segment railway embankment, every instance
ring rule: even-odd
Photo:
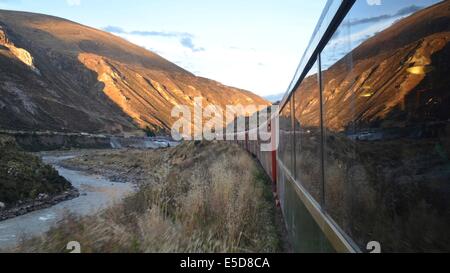
[[[80,242],[83,252],[277,252],[286,251],[283,242],[283,225],[273,199],[270,183],[259,164],[246,152],[237,146],[225,143],[203,142],[186,142],[175,148],[166,148],[155,150],[114,150],[90,151],[62,163],[67,167],[76,168],[88,173],[101,175],[116,180],[135,183],[140,187],[137,192],[119,203],[93,216],[83,217],[67,216],[61,223],[43,236],[25,241],[15,250],[21,252],[58,252],[66,248],[67,240]]]

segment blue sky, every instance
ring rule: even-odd
[[[399,20],[409,16],[425,8],[440,2],[441,0],[376,0],[371,0],[365,1],[359,0],[354,5],[341,26],[336,32],[334,37],[330,42],[322,55],[322,68],[327,69],[358,46],[369,38],[390,27]],[[369,4],[375,2],[379,1],[379,5]]]
[[[327,0],[166,0],[0,0],[0,9],[20,10],[47,14],[65,18],[97,28],[105,29],[157,53],[197,75],[217,80],[225,84],[249,90],[263,96],[285,92],[303,53]]]

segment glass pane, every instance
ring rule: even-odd
[[[292,170],[293,168],[293,138],[292,136],[293,132],[292,128],[291,105],[291,100],[286,105],[282,110],[280,116],[280,128],[279,132],[280,136],[279,155],[281,161],[291,174],[293,174]]]
[[[450,163],[450,117],[449,113],[450,61],[450,1],[421,0],[417,1],[396,0],[392,1],[381,1],[381,5],[370,5],[371,1],[357,1],[322,54],[325,140],[325,205],[327,212],[348,235],[364,250],[369,241],[380,241],[383,252],[433,252],[450,250]]]
[[[292,90],[297,83],[305,68],[317,47],[321,39],[327,30],[330,24],[336,13],[342,4],[343,0],[328,0],[324,8],[322,15],[316,28],[314,32],[311,40],[303,56],[297,69],[293,79],[289,87],[289,90]]]
[[[294,95],[295,113],[295,124],[296,166],[296,178],[306,189],[317,202],[322,203],[323,187],[322,181],[321,148],[320,103],[320,90],[318,73],[318,64],[316,63],[302,83],[296,91]]]

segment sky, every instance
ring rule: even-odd
[[[160,0],[0,0],[0,9],[27,11],[57,16],[96,28],[103,29],[153,51],[172,62],[199,76],[210,78],[227,85],[249,90],[262,96],[284,93],[288,87],[325,5],[327,0]]]
[[[380,32],[390,27],[398,21],[434,4],[441,2],[441,0],[394,0],[371,0],[363,1],[361,0],[356,2],[346,17],[325,49],[322,54],[322,69],[327,69],[354,49],[359,46],[363,42],[376,35]],[[372,4],[377,2],[380,4]]]

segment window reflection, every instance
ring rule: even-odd
[[[291,102],[290,100],[282,110],[279,118],[280,128],[279,132],[280,136],[279,155],[280,159],[285,166],[289,171],[293,170],[293,136],[291,110]],[[293,171],[292,175],[294,175]]]
[[[325,208],[340,227],[364,249],[368,241],[380,241],[384,251],[406,252],[411,251],[450,251],[450,197],[450,117],[449,113],[450,61],[450,1],[437,1],[427,0],[415,1],[383,1],[380,6],[370,6],[367,1],[357,1],[322,53],[322,64],[325,149]],[[301,106],[308,112],[317,112],[317,105]]]
[[[294,94],[295,114],[295,124],[296,166],[296,178],[306,189],[318,203],[322,203],[323,199],[322,195],[323,189],[322,179],[321,148],[320,103],[320,90],[318,72],[318,63],[316,63]]]

